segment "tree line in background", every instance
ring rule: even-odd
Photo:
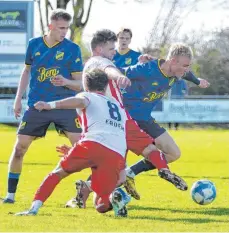
[[[199,95],[229,95],[229,28],[225,28],[211,32],[193,32],[186,35],[181,38],[180,33],[184,20],[191,13],[198,10],[198,5],[201,0],[173,0],[169,1],[165,0],[160,0],[160,8],[156,16],[146,42],[139,50],[144,53],[149,53],[157,57],[165,57],[167,49],[172,42],[178,41],[182,41],[192,46],[195,55],[195,59],[192,68],[196,75],[210,81],[211,85],[208,89],[201,89],[191,85],[190,88],[190,94]],[[56,0],[54,4],[47,0],[46,0],[44,5],[45,13],[42,13],[42,0],[36,0],[40,14],[40,20],[41,30],[43,35],[47,29],[48,21],[50,10],[57,8],[61,8],[66,9],[68,4],[71,4],[74,13],[72,26],[71,27],[71,39],[82,47],[83,58],[87,58],[89,54],[82,41],[82,37],[83,31],[88,22],[93,4],[96,0]],[[229,1],[223,0],[213,0],[213,7],[222,7],[229,10]],[[102,0],[115,5],[119,0]],[[134,0],[140,4],[147,4],[148,0]],[[127,3],[128,3],[128,0],[122,0]]]

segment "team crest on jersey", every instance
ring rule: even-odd
[[[158,82],[154,82],[153,81],[152,86],[158,86]]]
[[[131,65],[132,59],[130,58],[126,58],[125,61],[126,66],[127,65]]]
[[[63,60],[64,54],[65,53],[61,51],[57,51],[56,55],[55,59],[56,57],[56,60]]]
[[[40,52],[39,51],[35,53],[35,56],[40,56]]]

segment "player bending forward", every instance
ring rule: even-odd
[[[74,173],[90,167],[92,171],[91,186],[96,196],[94,203],[96,210],[101,213],[105,213],[113,208],[116,215],[125,208],[121,194],[114,190],[117,184],[119,178],[119,174],[125,167],[125,156],[127,148],[126,141],[126,134],[125,130],[126,118],[124,110],[114,98],[109,98],[103,94],[108,84],[108,76],[103,72],[98,70],[94,70],[86,73],[83,84],[85,92],[79,94],[74,97],[64,99],[59,101],[51,102],[45,102],[39,101],[34,105],[37,110],[42,111],[47,111],[53,109],[71,109],[76,108],[79,115],[83,131],[81,140],[62,158],[57,168],[48,175],[40,186],[36,193],[31,207],[28,211],[17,213],[16,216],[36,215],[43,204],[52,193],[59,182],[64,178]]]

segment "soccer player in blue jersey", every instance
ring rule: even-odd
[[[126,68],[125,71],[126,76],[131,80],[132,85],[126,89],[124,93],[123,92],[124,105],[132,117],[144,131],[155,139],[155,145],[164,152],[167,162],[170,163],[176,160],[180,157],[181,153],[179,148],[173,139],[165,129],[159,125],[151,115],[152,111],[154,108],[174,85],[182,78],[193,82],[200,87],[205,88],[209,86],[209,83],[205,80],[195,78],[191,72],[189,71],[193,55],[190,47],[179,43],[171,46],[166,60],[153,60],[143,64],[139,64]],[[126,169],[127,175],[127,180],[125,184],[125,187],[130,194],[137,199],[141,199],[135,188],[133,179],[135,175],[139,174],[144,171],[155,169],[151,163],[144,159],[136,164]]]
[[[127,28],[123,28],[118,32],[117,36],[118,40],[118,50],[116,50],[116,53],[113,59],[114,64],[118,67],[126,67],[132,65],[134,65],[138,63],[138,59],[141,54],[141,53],[135,51],[129,48],[129,46],[131,42],[132,37],[132,33],[131,29]]]
[[[40,112],[34,108],[34,104],[39,101],[54,101],[69,97],[75,96],[77,90],[81,90],[81,76],[82,66],[81,51],[78,45],[65,38],[70,25],[71,15],[62,9],[58,9],[52,12],[50,20],[49,30],[48,34],[42,37],[34,38],[30,40],[26,53],[25,66],[22,72],[15,100],[14,107],[15,118],[19,118],[22,107],[21,99],[29,83],[28,108],[24,114],[17,133],[17,138],[9,163],[8,186],[8,192],[6,197],[2,203],[14,203],[18,183],[22,168],[23,158],[33,140],[40,137],[44,137],[50,124],[54,122],[57,132],[65,134],[69,139],[72,144],[78,141],[81,131],[77,123],[77,116],[75,110],[60,110],[54,109],[50,111],[44,111]]]

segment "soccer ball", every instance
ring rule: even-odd
[[[216,188],[214,184],[211,181],[207,180],[200,180],[196,182],[195,182],[192,187],[191,190],[191,195],[193,200],[198,204],[202,205],[206,205],[212,203],[216,197]]]

